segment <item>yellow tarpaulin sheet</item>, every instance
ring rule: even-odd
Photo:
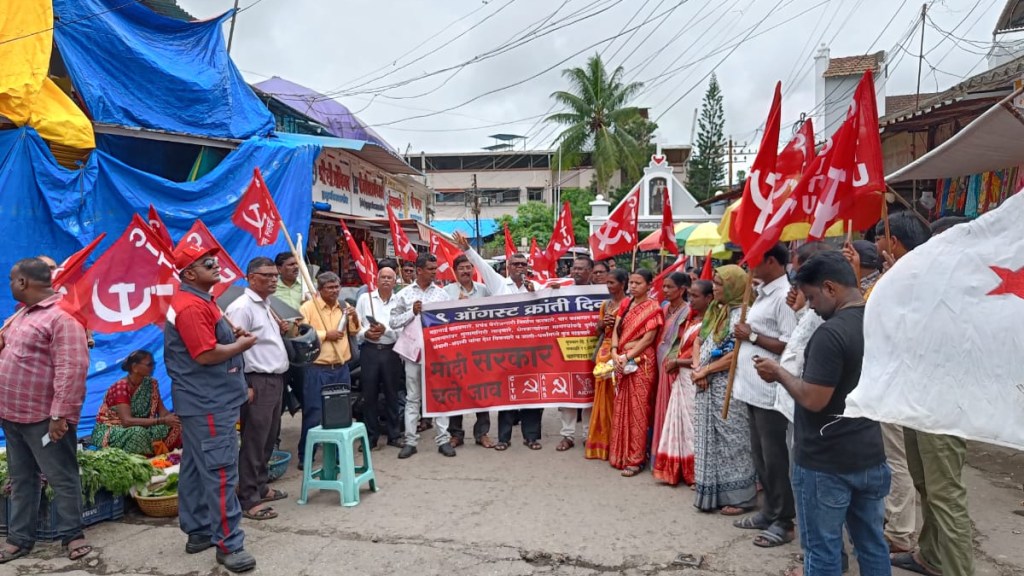
[[[0,50],[0,113],[19,126],[30,125],[46,140],[77,148],[95,148],[94,135],[90,121],[68,96],[47,76],[53,40],[52,28],[54,23],[51,0],[20,0],[15,3],[5,2],[0,11]]]

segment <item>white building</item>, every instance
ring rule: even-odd
[[[885,87],[888,77],[885,51],[880,51],[873,54],[836,58],[831,58],[829,48],[823,43],[815,56],[816,96],[813,117],[816,140],[820,141],[830,137],[838,128],[844,119],[856,88],[864,72],[868,70],[873,71],[879,117],[885,115]]]

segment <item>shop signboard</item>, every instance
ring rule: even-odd
[[[409,192],[404,184],[369,164],[360,161],[350,154],[338,150],[326,149],[321,151],[316,162],[313,201],[329,203],[331,212],[363,217],[387,218],[386,207],[389,203],[400,217],[424,221],[425,200]]]

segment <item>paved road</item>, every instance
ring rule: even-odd
[[[280,518],[264,522],[244,521],[247,546],[259,559],[256,574],[295,575],[365,574],[372,575],[591,575],[778,574],[793,563],[796,544],[766,551],[752,546],[749,533],[732,528],[730,519],[695,512],[690,489],[661,486],[648,474],[623,479],[605,463],[585,460],[579,447],[565,454],[554,451],[558,426],[554,409],[545,413],[545,449],[533,453],[521,444],[517,432],[512,448],[503,453],[466,445],[453,460],[439,456],[426,436],[419,455],[401,462],[394,447],[372,453],[381,489],[376,495],[364,491],[358,508],[341,508],[334,492],[316,493],[305,507],[294,503],[300,489],[300,475],[294,467],[275,485],[290,492],[292,499],[277,503]],[[98,551],[90,559],[74,564],[61,557],[56,545],[39,546],[31,557],[0,567],[0,575],[61,574],[73,575],[140,574],[163,576],[217,574],[212,551],[195,556],[183,554],[184,538],[173,521],[155,521],[134,513],[121,522],[106,522],[87,531]],[[979,576],[1024,575],[1024,517],[1012,513],[1022,506],[1021,476],[1024,454],[972,445],[986,471],[971,468],[967,472],[976,537]],[[684,569],[671,563],[681,552],[704,556],[700,570]],[[285,419],[285,443],[293,446],[298,434],[298,420]]]

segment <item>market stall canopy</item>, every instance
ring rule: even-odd
[[[364,217],[319,210],[314,213],[314,218],[322,222],[336,222],[342,220],[351,228],[359,227],[368,229],[390,239],[391,235],[390,224],[388,218]],[[400,219],[398,220],[411,243],[425,246],[429,245],[429,238],[431,233],[439,233],[449,239],[449,235],[434,227],[414,219]]]
[[[364,159],[393,174],[417,174],[418,172],[406,163],[394,148],[389,145],[380,135],[370,128],[341,103],[319,92],[279,77],[275,76],[252,86],[255,90],[282,103],[299,115],[307,118],[326,129],[329,135],[339,138],[362,141],[367,143],[359,155]]]
[[[1024,92],[1022,87],[988,110],[947,141],[913,162],[886,177],[887,182],[948,178],[953,178],[1014,167],[1024,164],[1024,110],[1015,104]]]
[[[359,158],[391,174],[420,174],[400,158],[393,155],[385,149],[363,140],[349,138],[278,132],[274,137],[286,142],[294,144],[305,143],[316,145],[322,148],[334,148],[348,151]]]
[[[75,89],[81,96],[90,117],[97,122],[203,136],[240,139],[269,134],[274,129],[274,118],[244,80],[226,52],[221,25],[231,12],[206,21],[186,22],[161,15],[138,3],[119,0],[53,0],[55,18],[59,23],[52,32]]]
[[[471,239],[476,238],[476,221],[470,218],[465,219],[443,220],[432,220],[431,226],[449,236],[450,236],[456,231],[461,232]],[[501,230],[496,219],[481,218],[479,221],[481,239],[496,234]]]

